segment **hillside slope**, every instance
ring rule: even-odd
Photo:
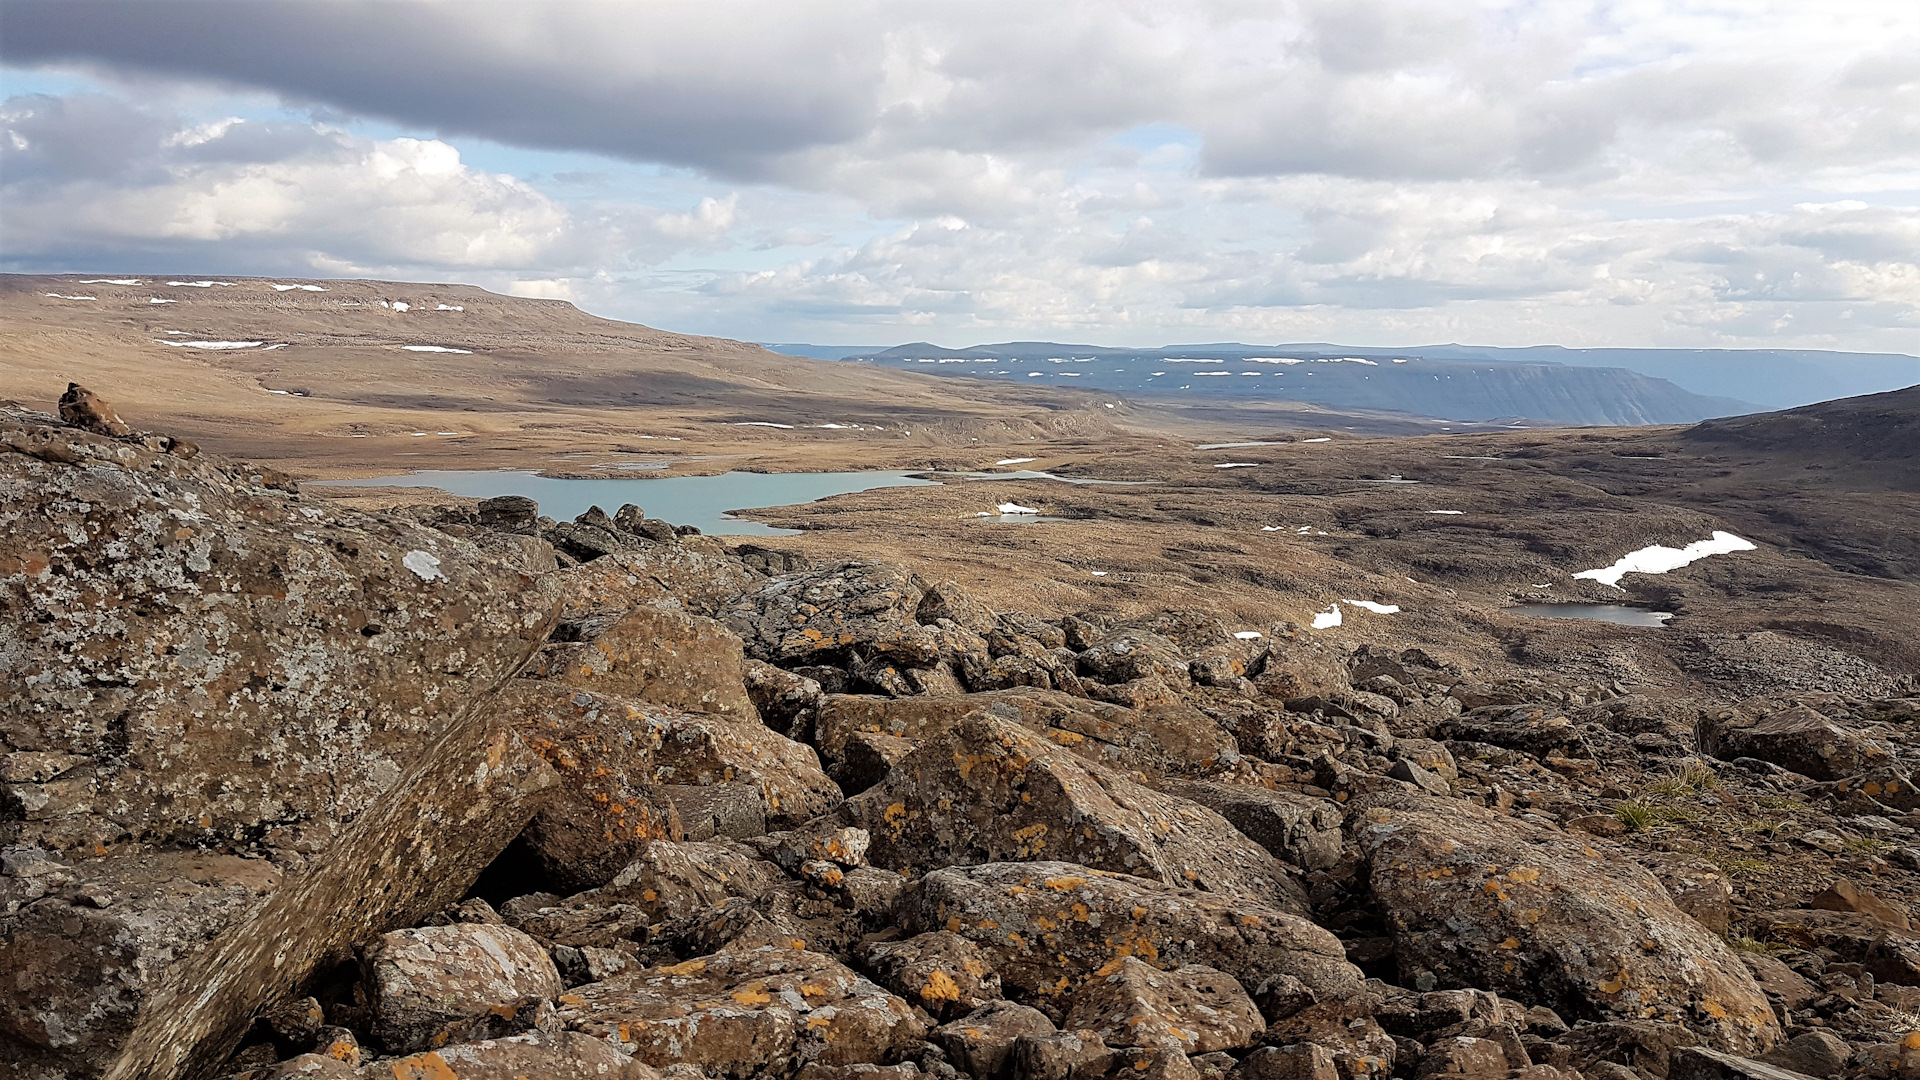
[[[1685,423],[1752,410],[1750,403],[1693,394],[1665,381],[1618,368],[1568,366],[1554,363],[1458,362],[1403,355],[1338,354],[1258,346],[1212,346],[1138,350],[1038,342],[1015,342],[953,350],[919,341],[853,358],[868,366],[1055,386],[1089,387],[1182,405],[1223,401],[1298,401],[1338,410],[1392,411],[1465,422],[1520,418],[1558,424],[1621,425]]]

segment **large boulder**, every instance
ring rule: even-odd
[[[568,1029],[599,1038],[651,1066],[692,1065],[715,1077],[789,1077],[808,1064],[892,1063],[916,1050],[927,1029],[906,1003],[827,956],[798,950],[763,947],[728,951],[666,967],[646,968],[575,988],[559,998],[558,1018]]]
[[[486,695],[545,639],[549,611],[529,576],[489,559],[473,544],[416,524],[313,504],[274,471],[167,453],[163,437],[126,441],[85,434],[11,409],[0,416],[0,734],[0,840],[21,845],[8,854],[0,940],[0,1058],[29,1075],[173,1078],[223,1060],[255,1013],[379,932],[416,921],[460,897],[526,822],[556,778],[491,711]]]
[[[538,1032],[456,1045],[370,1064],[346,1074],[357,1080],[571,1080],[659,1080],[660,1073],[603,1041],[572,1032]],[[274,1080],[295,1080],[307,1076],[331,1080],[318,1062],[312,1072],[284,1068]]]
[[[1121,957],[1108,975],[1092,980],[1074,996],[1065,1021],[1068,1030],[1093,1030],[1105,1045],[1119,1047],[1160,1047],[1192,1055],[1244,1048],[1267,1029],[1265,1020],[1240,984],[1223,972],[1201,965],[1186,965],[1164,971],[1134,956]]]
[[[503,925],[458,923],[394,931],[383,935],[364,950],[362,968],[375,1037],[389,1053],[409,1053],[477,1039],[513,1034],[531,1027],[562,988],[559,974],[546,951],[528,935]]]
[[[1505,816],[1470,803],[1421,795],[1378,796],[1355,809],[1351,827],[1368,858],[1371,895],[1392,929],[1401,983],[1418,988],[1482,988],[1577,1019],[1651,1019],[1687,1025],[1719,1047],[1735,1052],[1765,1050],[1780,1034],[1766,998],[1738,957],[1716,936],[1677,908],[1656,878],[1624,856],[1598,850],[1589,839]]]
[[[1304,911],[1304,896],[1275,859],[1212,811],[1189,801],[1148,789],[1111,770],[1086,761],[1018,725],[977,715],[961,720],[944,736],[926,741],[894,767],[883,782],[844,804],[835,820],[871,833],[870,861],[877,866],[907,871],[1015,860],[1062,861],[1149,878],[1168,884],[1230,894],[1279,907]]]
[[[813,749],[778,735],[751,719],[647,705],[622,697],[569,688],[546,680],[515,679],[501,691],[529,748],[547,760],[567,782],[526,832],[524,844],[551,885],[570,892],[602,886],[656,840],[677,838],[682,832],[671,788],[719,788],[749,793],[761,803],[761,819],[769,823],[797,823],[834,809],[841,801],[840,791],[821,769]]]
[[[1255,785],[1201,781],[1171,781],[1161,785],[1162,790],[1200,804],[1216,812],[1275,857],[1304,870],[1324,870],[1337,864],[1342,854],[1344,812],[1337,802]]]
[[[1859,775],[1891,761],[1888,751],[1874,740],[1802,705],[1756,717],[1739,712],[1700,721],[1697,732],[1702,750],[1724,760],[1750,756],[1818,780],[1839,780]]]
[[[317,848],[394,784],[467,702],[508,676],[545,637],[548,607],[529,576],[501,567],[468,542],[405,520],[367,515],[299,497],[274,476],[202,456],[191,460],[68,428],[25,425],[0,414],[0,760],[39,754],[59,765],[41,779],[0,781],[0,840],[85,855],[127,843]]]
[[[1254,992],[1280,976],[1292,976],[1321,1001],[1351,1000],[1362,994],[1362,978],[1333,934],[1301,917],[1271,905],[1231,896],[1184,889],[1064,862],[1030,862],[943,869],[928,874],[905,891],[897,908],[901,922],[911,931],[945,930],[973,941],[992,960],[1007,990],[1021,1000],[1055,999],[1065,1005],[1121,957],[1133,956],[1162,969],[1196,963],[1223,971]]]
[[[1239,757],[1235,739],[1210,718],[1180,703],[1139,710],[1042,689],[1022,688],[938,698],[917,697],[898,699],[860,695],[831,695],[819,707],[815,723],[816,743],[823,757],[836,763],[848,758],[847,741],[863,732],[914,740],[943,735],[963,718],[985,716],[1020,724],[1084,758],[1127,771],[1190,773]]]
[[[852,656],[908,667],[931,667],[940,657],[937,631],[921,625],[916,618],[925,591],[907,571],[885,563],[845,563],[771,578],[730,605],[720,618],[745,641],[747,656],[786,667],[805,665],[845,665]]]
[[[633,607],[588,640],[548,644],[527,674],[568,686],[692,711],[759,720],[758,713],[746,689],[740,640],[713,620],[645,605]]]

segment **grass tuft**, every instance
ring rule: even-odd
[[[1631,833],[1643,832],[1653,827],[1659,820],[1654,808],[1641,800],[1628,800],[1617,804],[1614,811],[1615,818]]]

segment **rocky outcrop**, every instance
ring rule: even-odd
[[[1273,858],[1216,814],[1199,805],[1146,788],[1045,741],[1023,726],[972,716],[903,758],[879,785],[848,802],[836,818],[873,836],[869,858],[878,866],[922,872],[932,868],[1018,860],[1062,861],[1245,898],[1293,910],[1304,910],[1304,895]]]
[[[1779,1038],[1779,1024],[1747,969],[1720,940],[1675,907],[1666,892],[1648,872],[1573,835],[1531,826],[1462,802],[1421,795],[1383,796],[1355,809],[1352,828],[1368,858],[1370,892],[1390,925],[1402,984],[1423,988],[1482,987],[1575,1019],[1650,1018],[1687,1025],[1721,1048],[1737,1052],[1764,1050]]]

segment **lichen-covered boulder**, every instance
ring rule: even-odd
[[[1569,1019],[1653,1019],[1687,1025],[1721,1048],[1736,1052],[1764,1050],[1780,1037],[1774,1014],[1746,967],[1720,939],[1678,909],[1655,877],[1623,855],[1598,849],[1587,839],[1505,816],[1463,801],[1420,795],[1382,796],[1355,810],[1352,829],[1367,855],[1372,896],[1392,929],[1401,983],[1420,988],[1482,988],[1533,1005],[1547,1006]]]
[[[593,634],[589,640],[553,643],[545,647],[527,675],[563,685],[696,712],[760,719],[744,684],[743,658],[739,639],[710,619],[644,605],[633,608]]]
[[[369,1064],[350,1074],[357,1080],[583,1080],[658,1080],[661,1074],[602,1040],[572,1032],[536,1032],[445,1047]],[[288,1071],[285,1080],[294,1080],[302,1074]]]
[[[988,959],[971,941],[942,929],[903,940],[873,944],[866,952],[865,966],[884,987],[936,1017],[952,1021],[1001,997],[1001,984]]]
[[[383,935],[366,948],[361,963],[376,1040],[391,1053],[405,1053],[527,1030],[562,989],[559,975],[546,951],[529,936],[504,925],[456,924],[398,930]]]
[[[688,1063],[716,1077],[790,1077],[807,1064],[894,1063],[915,1050],[927,1030],[906,1003],[824,954],[762,946],[727,951],[665,967],[646,968],[573,989],[559,998],[558,1018],[568,1029],[599,1038],[653,1067]]]
[[[1256,901],[1171,886],[1064,862],[1001,863],[933,871],[909,887],[896,907],[903,926],[915,932],[945,930],[971,940],[991,959],[1006,989],[1019,1000],[1056,999],[1067,1004],[1098,973],[1122,957],[1133,956],[1161,968],[1200,964],[1228,973],[1244,986],[1258,987],[1280,974],[1296,977],[1321,1001],[1345,1001],[1362,995],[1362,978],[1333,934],[1290,912]]]
[[[0,824],[0,840],[86,856],[122,843],[288,846],[314,850],[394,783],[466,703],[511,673],[545,636],[548,607],[529,576],[502,566],[472,544],[404,519],[363,514],[299,496],[274,475],[204,457],[188,459],[65,427],[31,425],[0,415],[0,757],[56,754],[59,767],[38,779],[0,782],[0,802],[18,808]]]
[[[917,613],[925,591],[908,572],[886,563],[843,563],[772,578],[733,602],[719,618],[744,640],[748,657],[785,666],[843,664],[857,651],[861,658],[907,667],[929,667],[940,660],[939,634],[918,622]]]
[[[1241,985],[1226,973],[1201,965],[1185,965],[1163,971],[1132,955],[1115,961],[1109,974],[1092,979],[1074,995],[1065,1022],[1070,1030],[1093,1030],[1105,1045],[1119,1047],[1159,1047],[1192,1055],[1247,1047],[1267,1027],[1264,1019]]]
[[[927,740],[895,766],[884,781],[844,804],[836,819],[870,832],[869,861],[884,868],[919,871],[945,866],[1024,860],[1062,861],[1144,877],[1168,884],[1231,894],[1279,907],[1304,910],[1304,895],[1276,860],[1212,811],[1195,803],[1148,789],[1111,770],[1086,761],[1017,724],[975,715],[961,720],[944,736]]]

